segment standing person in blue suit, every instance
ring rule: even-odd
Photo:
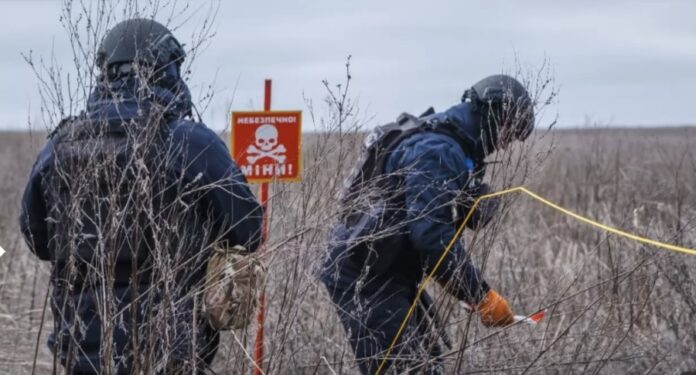
[[[495,75],[483,79],[465,92],[462,102],[441,113],[427,112],[418,118],[403,113],[395,123],[379,127],[367,138],[363,155],[347,184],[342,200],[342,219],[334,226],[329,238],[329,253],[320,276],[335,304],[363,374],[375,374],[417,293],[418,287],[425,275],[431,272],[475,199],[490,190],[483,181],[486,156],[516,140],[524,141],[534,128],[533,102],[524,86],[514,78],[504,75]],[[507,301],[487,283],[479,269],[469,260],[461,241],[457,242],[434,273],[435,279],[457,298],[473,307],[484,325],[490,327],[506,326],[513,322],[513,315]],[[433,320],[430,297],[424,292],[419,302],[419,307],[409,320],[386,361],[387,368],[398,373],[440,373],[444,370],[437,356],[442,353],[441,345],[425,329],[425,322]],[[494,201],[483,201],[466,225],[473,229],[483,226],[493,219],[498,204]]]
[[[37,158],[24,193],[20,220],[21,230],[31,251],[40,259],[51,262],[51,306],[55,323],[48,343],[58,362],[71,374],[191,373],[208,368],[217,350],[219,334],[203,315],[201,299],[207,264],[215,245],[244,247],[247,253],[255,251],[261,242],[261,208],[221,139],[202,123],[193,120],[191,95],[181,75],[185,51],[166,27],[150,19],[130,19],[114,26],[107,34],[98,50],[96,63],[100,73],[82,114],[64,120],[52,133]]]

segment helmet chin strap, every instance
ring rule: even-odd
[[[461,100],[463,102],[469,103],[473,111],[478,117],[477,121],[480,127],[480,138],[477,147],[484,157],[489,155],[497,150],[497,129],[490,108],[490,104],[486,105],[481,99],[473,87],[463,92]]]
[[[481,108],[481,101],[476,92],[473,88],[472,88],[465,90],[465,91],[462,96],[461,101],[463,102],[470,103],[472,110],[476,112],[480,112]]]
[[[497,150],[497,137],[498,135],[496,121],[490,107],[480,101],[473,90],[467,90],[464,95],[463,99],[470,104],[476,118],[475,120],[480,129],[480,134],[477,146],[477,148],[484,158]]]
[[[482,124],[482,127],[480,144],[484,155],[487,156],[491,154],[497,150],[495,135],[491,133],[490,123],[486,121],[485,125]]]

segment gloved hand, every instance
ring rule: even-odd
[[[511,309],[507,301],[502,296],[492,289],[487,292],[487,293],[483,300],[477,305],[476,310],[480,316],[482,324],[487,327],[504,327],[513,323],[514,323],[514,317]]]

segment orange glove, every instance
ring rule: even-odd
[[[487,293],[483,300],[476,306],[476,311],[479,313],[482,324],[487,327],[503,327],[514,323],[514,316],[506,300],[499,294],[495,291],[491,289]]]

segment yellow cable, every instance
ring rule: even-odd
[[[668,250],[692,255],[696,255],[696,250],[674,245],[661,242],[643,237],[620,230],[597,222],[568,210],[553,203],[530,191],[523,187],[519,187],[519,191],[521,191],[540,202],[558,211],[585,223],[608,232],[642,243],[651,245]]]
[[[405,327],[407,322],[414,310],[420,297],[445,258],[460,236],[476,208],[481,200],[487,199],[516,192],[522,192],[553,209],[580,221],[610,233],[639,242],[651,245],[668,250],[692,255],[696,255],[696,250],[665,243],[643,237],[620,230],[600,223],[561,207],[521,186],[516,187],[488,194],[483,195],[477,198],[468,212],[464,220],[446,247],[431,271],[422,282],[417,292],[416,296],[391,343],[387,351],[374,375],[379,375],[394,347]]]

